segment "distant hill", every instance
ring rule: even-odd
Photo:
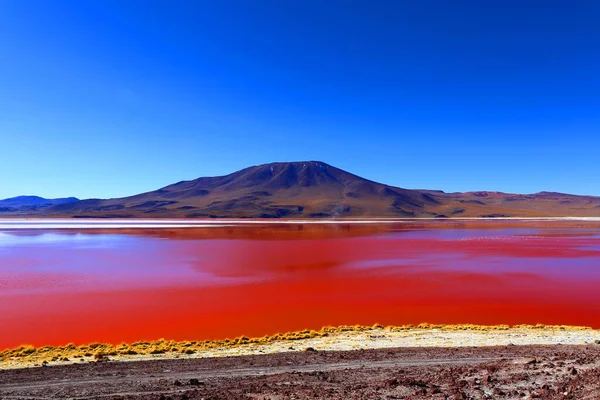
[[[32,211],[56,205],[65,204],[79,201],[80,200],[74,197],[52,199],[48,199],[37,196],[19,196],[15,197],[0,200],[0,212],[15,212]]]
[[[31,211],[31,215],[63,217],[103,217],[108,218],[147,217],[223,218],[230,217],[277,218],[285,217],[304,218],[369,217],[502,217],[571,216],[600,216],[600,197],[582,196],[545,192],[525,195],[490,192],[447,193],[431,190],[410,190],[371,181],[319,161],[283,162],[253,166],[224,176],[199,178],[194,180],[179,182],[154,191],[117,199],[93,199],[66,202]],[[1,217],[12,213],[0,213]]]

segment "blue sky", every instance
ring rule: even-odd
[[[407,188],[428,188],[448,191],[491,190],[527,193],[544,190],[600,195],[600,1],[487,1],[471,0],[388,1],[256,0],[241,1],[1,0],[0,11],[0,198],[30,193],[44,196],[117,197],[155,189],[180,180],[228,173],[247,166],[275,161],[321,160],[367,178]]]

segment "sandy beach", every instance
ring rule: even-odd
[[[396,326],[385,327],[376,325],[372,327],[354,326],[328,327],[318,331],[308,330],[255,338],[242,337],[213,341],[185,341],[181,342],[165,340],[114,345],[97,343],[79,346],[69,345],[56,347],[48,346],[37,348],[25,346],[0,352],[0,369],[8,369],[86,363],[101,359],[116,361],[131,361],[228,357],[303,351],[310,348],[319,351],[344,351],[391,348],[440,347],[471,347],[543,345],[587,345],[600,343],[600,331],[585,327],[526,325],[511,327],[506,326],[444,325],[421,324],[417,326]]]

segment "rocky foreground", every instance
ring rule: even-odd
[[[182,342],[160,341],[118,345],[92,344],[88,345],[38,348],[27,346],[0,353],[0,399],[187,399],[538,399],[600,399],[600,331],[587,328],[547,326],[487,327],[467,325],[438,325],[422,324],[417,327],[351,327],[325,328],[320,331],[305,331],[254,339],[245,338],[208,342]]]
[[[600,344],[585,345],[525,345],[521,346],[392,348],[344,351],[320,351],[310,348],[295,352],[229,357],[151,360],[131,362],[105,361],[22,369],[0,370],[0,399],[7,399],[208,399],[466,399],[600,399]]]

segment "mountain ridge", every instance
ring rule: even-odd
[[[133,218],[137,217],[226,218],[232,217],[269,218],[408,217],[412,218],[427,217],[445,218],[460,217],[523,217],[600,216],[600,197],[571,195],[553,192],[542,192],[531,194],[515,194],[487,191],[445,193],[437,190],[418,190],[401,188],[366,179],[321,161],[299,161],[295,162],[277,162],[252,166],[224,175],[180,181],[156,190],[120,198],[108,199],[88,199],[52,205],[39,210],[29,210],[24,214],[61,217],[74,217]],[[0,216],[12,214],[3,212]]]
[[[0,211],[6,212],[13,211],[37,210],[37,209],[49,207],[55,205],[79,201],[76,197],[71,197],[50,199],[32,195],[21,195],[0,200]]]

